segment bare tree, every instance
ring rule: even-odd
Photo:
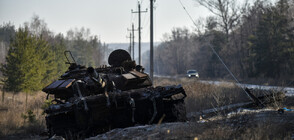
[[[220,22],[218,24],[223,30],[226,33],[227,39],[229,34],[232,30],[239,22],[241,20],[239,20],[242,14],[241,14],[245,8],[248,4],[248,0],[245,0],[245,1],[242,7],[241,4],[237,4],[237,1],[238,0],[196,0],[199,4],[205,7],[211,12],[215,15],[220,19]],[[240,1],[238,1],[238,3],[240,3]]]
[[[32,16],[31,21],[27,22],[24,23],[25,27],[29,29],[30,33],[37,36],[41,36],[45,39],[47,40],[51,37],[49,36],[53,36],[53,34],[49,29],[47,26],[47,23],[37,15],[33,15],[33,18]]]

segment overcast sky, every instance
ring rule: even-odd
[[[138,24],[138,14],[131,14],[131,9],[137,12],[137,0],[0,0],[0,24],[11,22],[17,27],[25,22],[30,20],[34,14],[37,15],[46,22],[50,30],[51,30],[55,33],[61,33],[65,34],[69,29],[85,27],[90,29],[92,35],[98,35],[104,43],[117,43],[130,42],[126,37],[129,34],[126,28],[131,28],[131,23],[134,22],[136,29]],[[154,17],[155,35],[155,41],[161,41],[163,34],[171,32],[172,28],[177,27],[186,27],[192,30],[193,28],[193,24],[181,6],[179,0],[156,0],[155,5]],[[182,2],[195,20],[201,17],[205,17],[210,14],[206,9],[200,6],[193,0],[181,0]],[[141,0],[142,4],[142,10],[148,9],[148,13],[142,13],[141,19],[142,17],[141,23],[143,27],[142,34],[142,42],[149,42],[149,19],[150,11],[149,6],[150,0]],[[134,36],[138,37],[137,32]]]

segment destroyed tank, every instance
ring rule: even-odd
[[[129,53],[124,50],[115,50],[110,55],[108,59],[109,66],[102,66],[98,68],[88,67],[78,65],[69,51],[64,52],[69,65],[68,70],[57,80],[53,82],[42,90],[47,94],[47,99],[51,96],[51,105],[45,110],[46,116],[46,123],[49,137],[56,135],[61,136],[67,139],[81,139],[103,133],[115,128],[123,128],[138,125],[151,124],[165,122],[186,121],[186,114],[184,102],[186,94],[181,85],[173,86],[163,86],[153,87],[150,77],[144,72],[144,68],[131,60]]]

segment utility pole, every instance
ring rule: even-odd
[[[130,38],[130,42],[128,50],[128,51],[131,56],[132,48],[132,33],[130,31],[130,35],[125,37]]]
[[[135,46],[134,41],[135,43],[134,38],[135,38],[134,33],[135,29],[134,28],[134,24],[132,24],[132,40],[133,46],[132,44],[133,48],[132,47],[133,50],[132,51],[133,55],[132,53],[133,57],[134,62],[135,60],[135,58],[134,51],[135,53],[134,48]]]
[[[134,35],[134,31],[138,31],[134,29],[134,25],[132,22],[132,29],[130,30],[129,28],[128,31],[131,31],[132,35],[129,37],[132,37],[132,52],[131,50],[132,54],[129,55],[132,55],[133,60],[135,60],[135,58],[134,51],[135,53],[134,49],[135,43],[134,45],[134,40],[135,36]]]
[[[139,65],[141,65],[141,12],[147,12],[147,8],[145,11],[141,11],[141,8],[139,0],[138,2],[138,11],[132,11],[132,13],[138,13],[139,20],[138,21],[138,37],[139,51]]]
[[[150,1],[150,76],[152,83],[153,81],[153,74],[154,68],[153,64],[154,60],[153,53],[153,2],[155,1],[151,0]]]

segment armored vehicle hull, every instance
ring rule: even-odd
[[[52,103],[46,110],[46,123],[50,137],[54,135],[62,136],[67,139],[77,139],[84,138],[106,132],[115,128],[122,128],[132,126],[139,124],[150,124],[163,122],[186,121],[186,114],[184,100],[186,96],[185,92],[181,85],[175,86],[157,87],[153,87],[149,77],[141,66],[136,66],[134,61],[131,61],[128,53],[122,50],[116,50],[110,55],[109,60],[110,66],[105,66],[95,69],[91,67],[88,68],[69,62],[70,66],[68,71],[60,77],[60,79],[55,81],[42,90],[50,96],[54,96]]]

